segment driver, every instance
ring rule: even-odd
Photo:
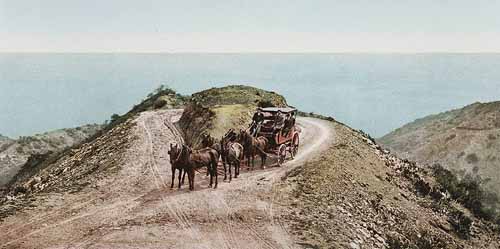
[[[250,133],[255,136],[257,134],[260,127],[260,125],[264,119],[264,114],[259,110],[256,112],[255,112],[252,118],[252,123],[250,127]]]

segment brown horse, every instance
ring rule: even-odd
[[[214,138],[209,134],[204,134],[202,135],[201,144],[201,148],[204,148],[213,146],[216,142]]]
[[[250,169],[250,158],[251,160],[252,170],[254,169],[254,165],[255,155],[258,154],[261,158],[261,167],[265,169],[265,162],[267,158],[267,154],[266,154],[265,150],[268,144],[268,139],[262,136],[255,138],[246,130],[240,130],[239,139],[240,143],[243,145],[244,151],[244,156],[247,161],[247,168]]]
[[[211,148],[216,150],[222,158],[222,149],[222,148],[220,143],[215,140],[217,139],[213,138],[210,134],[204,134],[202,135],[201,144],[201,148]],[[206,174],[208,177],[209,173],[209,172],[208,169]],[[224,162],[224,158],[221,159],[223,159]]]
[[[178,188],[180,189],[182,184],[184,184],[184,180],[187,172],[185,169],[183,175],[183,166],[176,162],[179,159],[180,149],[176,143],[175,148],[171,143],[170,145],[170,149],[168,153],[170,157],[171,169],[172,173],[171,188],[173,188],[175,179],[175,171],[177,170],[179,171],[178,180]],[[181,179],[181,174],[182,176],[182,182]]]
[[[240,168],[240,163],[243,158],[244,149],[242,145],[236,142],[231,141],[231,137],[226,135],[221,140],[222,156],[224,168],[224,180],[228,179],[227,178],[227,169],[229,172],[229,183],[232,179],[232,175],[231,168],[233,165],[235,173],[235,178],[237,178],[239,174]]]
[[[218,152],[211,148],[207,148],[193,151],[191,148],[186,145],[182,145],[178,159],[176,162],[183,166],[186,171],[187,171],[189,183],[189,189],[194,191],[194,184],[195,170],[203,167],[207,167],[207,171],[209,171],[210,175],[210,182],[209,187],[212,187],[213,183],[213,178],[215,175],[215,184],[214,188],[217,188],[218,182],[217,164],[219,156]]]

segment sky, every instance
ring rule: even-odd
[[[162,0],[11,0],[0,0],[0,52],[375,52],[399,52],[403,53],[426,52],[500,52],[500,0],[376,0],[281,1],[259,0],[244,1],[232,0],[211,1],[191,0],[176,1]]]

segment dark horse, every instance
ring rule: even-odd
[[[184,184],[184,180],[187,172],[188,171],[184,170],[183,165],[181,165],[177,162],[179,159],[181,149],[176,143],[175,148],[171,143],[170,145],[170,149],[168,153],[170,157],[171,169],[172,173],[171,188],[175,187],[174,186],[175,176],[175,171],[177,170],[179,171],[178,180],[178,188],[180,189],[182,184]],[[182,176],[182,182],[181,179],[181,174]],[[184,173],[184,174],[181,173],[185,172]]]
[[[231,167],[234,167],[234,173],[236,179],[239,174],[240,167],[240,163],[243,158],[244,149],[242,145],[234,141],[233,134],[236,135],[231,129],[226,135],[222,137],[220,144],[222,149],[222,156],[224,168],[224,180],[228,179],[227,178],[227,169],[229,172],[229,183],[232,179]]]
[[[201,144],[201,148],[211,148],[216,150],[219,154],[223,162],[225,159],[223,156],[221,143],[216,141],[215,137],[214,139],[210,134],[204,134],[202,135]],[[208,177],[209,173],[209,172],[208,169],[206,174]]]
[[[209,187],[212,187],[213,183],[213,178],[215,175],[215,184],[214,188],[217,188],[218,183],[217,162],[218,164],[219,153],[215,150],[211,148],[206,148],[198,150],[193,150],[186,145],[182,145],[178,159],[176,162],[180,165],[187,171],[189,183],[189,189],[194,191],[194,184],[195,170],[196,170],[202,167],[207,167],[207,169],[210,173],[210,182]]]
[[[243,146],[244,150],[244,156],[247,161],[247,168],[250,169],[250,160],[251,158],[252,169],[253,171],[254,165],[255,155],[258,154],[261,158],[261,167],[263,168],[265,167],[265,163],[267,156],[265,150],[268,144],[268,139],[262,136],[255,138],[251,136],[249,132],[245,130],[240,130],[239,140]]]

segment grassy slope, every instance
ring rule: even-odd
[[[186,141],[196,147],[200,142],[199,138],[201,134],[206,133],[210,134],[214,137],[219,138],[230,128],[239,129],[247,128],[251,121],[251,118],[256,108],[260,105],[287,106],[286,100],[281,95],[252,87],[238,85],[236,86],[228,86],[220,88],[213,88],[197,93],[193,94],[190,102],[186,108],[184,113],[180,121],[180,125],[185,135]]]

